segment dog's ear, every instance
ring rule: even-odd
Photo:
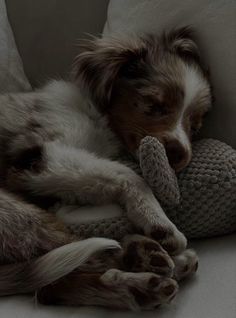
[[[165,48],[171,52],[177,54],[184,59],[189,60],[193,60],[198,63],[200,59],[198,46],[197,45],[194,39],[194,32],[192,28],[188,26],[178,28],[171,31],[167,33],[164,33],[162,37],[163,43]]]
[[[147,54],[147,45],[144,40],[138,38],[123,40],[114,38],[104,39],[99,39],[88,40],[83,47],[83,52],[78,55],[75,60],[73,72],[75,80],[86,89],[95,105],[98,106],[101,111],[105,111],[108,105],[112,94],[112,90],[115,82],[118,78],[123,77],[129,78],[140,76],[140,68]]]

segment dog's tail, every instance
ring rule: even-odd
[[[84,264],[94,253],[110,249],[119,249],[120,247],[117,241],[103,238],[90,238],[88,239],[71,243],[63,246],[51,251],[39,258],[28,262],[5,265],[0,266],[0,296],[27,293],[33,292],[53,282],[70,273],[70,272]]]

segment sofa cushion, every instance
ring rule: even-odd
[[[108,18],[104,30],[104,36],[117,32],[122,33],[134,32],[139,33],[147,32],[158,33],[167,28],[186,25],[192,25],[196,30],[196,36],[206,64],[209,65],[215,98],[214,109],[206,120],[202,132],[203,137],[212,137],[226,142],[236,148],[236,135],[235,131],[236,121],[236,96],[235,92],[236,80],[236,1],[208,0],[191,0],[187,1],[183,0],[176,1],[170,0],[111,0],[108,9]]]
[[[26,74],[32,86],[40,86],[50,78],[54,77],[58,78],[68,76],[73,60],[78,52],[78,41],[82,38],[88,37],[88,34],[101,34],[106,18],[108,0],[88,0],[84,1],[78,0],[63,1],[47,0],[34,1],[30,0],[5,0],[7,7],[9,19],[14,33],[18,49],[21,55],[24,65]]]
[[[4,0],[0,0],[0,93],[9,92],[22,91],[31,89],[29,83],[24,74],[22,62],[17,50],[11,28],[8,21],[6,9]]]

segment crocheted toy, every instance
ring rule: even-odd
[[[166,196],[157,189],[161,188],[159,182],[160,154],[161,153],[164,160],[164,147],[155,139],[151,137],[146,137],[142,142],[140,148],[140,166],[145,179],[153,190],[159,201],[163,203],[162,206],[167,215],[188,238],[194,238],[207,237],[229,233],[236,231],[236,151],[226,144],[214,139],[205,139],[198,141],[193,144],[193,156],[191,162],[182,172],[178,174],[178,183],[173,182],[175,176],[166,163],[165,167],[166,181],[162,186],[162,190],[166,191]],[[173,206],[169,206],[171,202]]]
[[[150,137],[145,137],[141,142],[139,150],[139,165],[136,163],[132,163],[132,168],[137,172],[142,175],[153,191],[168,216],[185,235],[189,238],[194,238],[207,237],[229,233],[236,231],[236,151],[226,144],[216,140],[210,139],[206,139],[193,143],[193,155],[192,160],[188,166],[177,177],[169,165],[165,150],[161,143],[156,138]],[[91,219],[91,211],[87,211],[90,215],[90,221],[77,224],[69,224],[73,231],[78,233],[81,237],[100,236],[118,239],[122,238],[126,233],[135,233],[135,229],[127,218],[125,213],[121,214],[119,208],[115,213],[113,205],[113,215],[102,219]],[[63,220],[63,215],[59,214]],[[97,215],[96,211],[93,215]]]

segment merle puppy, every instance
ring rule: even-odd
[[[171,165],[177,171],[183,169],[191,160],[191,137],[201,126],[203,116],[208,111],[211,104],[211,94],[209,82],[200,64],[199,51],[189,28],[181,28],[159,36],[154,35],[134,36],[125,38],[94,39],[88,42],[84,51],[76,58],[74,68],[74,82],[52,81],[43,88],[30,93],[7,94],[0,97],[0,136],[2,185],[7,191],[1,190],[0,201],[0,295],[31,292],[37,291],[39,301],[49,304],[66,304],[70,305],[87,304],[134,309],[152,309],[171,300],[179,289],[176,281],[195,271],[197,266],[197,256],[192,250],[185,250],[187,242],[185,237],[167,217],[144,180],[129,168],[116,160],[124,149],[135,155],[140,141],[146,135],[156,136],[164,145]],[[56,201],[62,206],[88,204],[96,205],[115,202],[125,207],[128,217],[144,235],[126,236],[120,246],[116,241],[99,238],[94,238],[80,241],[70,233],[66,229],[54,215],[34,205],[23,201],[23,197],[39,202]]]

